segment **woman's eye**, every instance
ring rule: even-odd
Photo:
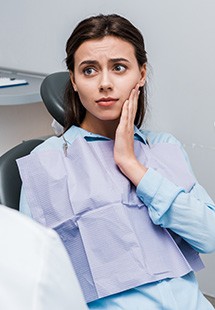
[[[114,68],[114,70],[118,72],[122,72],[126,70],[126,67],[123,65],[116,65]]]
[[[95,73],[95,69],[93,68],[85,68],[83,71],[84,74],[87,75],[93,75],[91,74]]]

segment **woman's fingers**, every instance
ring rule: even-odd
[[[138,99],[139,95],[139,85],[138,83],[134,89],[132,89],[132,90],[129,97],[125,102],[122,108],[121,118],[120,119],[120,123],[121,121],[125,124],[123,125],[128,125],[133,126],[137,110]],[[125,123],[126,122],[128,123]]]
[[[131,155],[134,155],[133,145],[134,141],[134,122],[136,114],[137,109],[137,105],[139,93],[139,84],[137,84],[135,88],[131,91],[129,98],[125,101],[123,106],[122,109],[120,120],[118,127],[116,131],[115,140],[115,158],[122,159],[122,154],[124,158],[127,157],[131,157]]]
[[[134,89],[132,89],[132,90],[128,100],[129,101],[128,106],[128,120],[130,123],[130,125],[134,125],[134,122],[136,114],[138,102],[139,92],[139,85],[138,83]]]
[[[126,175],[131,181],[135,185],[137,185],[142,177],[145,173],[146,169],[137,159],[134,150],[134,122],[136,114],[138,104],[139,88],[139,83],[132,90],[128,99],[124,103],[121,114],[120,121],[118,127],[116,131],[114,149],[114,157],[115,161],[122,173]]]

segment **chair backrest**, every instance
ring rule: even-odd
[[[49,112],[57,122],[64,126],[64,95],[66,87],[70,79],[69,72],[67,71],[63,71],[65,72],[59,72],[53,73],[47,76],[43,81],[41,85],[40,92],[41,96],[46,107]]]
[[[33,140],[28,140],[21,143],[8,151],[0,157],[0,204],[2,204],[17,210],[19,210],[19,202],[21,186],[22,183],[20,177],[16,161],[19,158],[29,154],[35,147],[45,140],[39,139],[31,139]]]
[[[24,142],[16,146],[10,150],[0,157],[0,203],[14,209],[19,210],[19,202],[21,185],[21,181],[17,165],[15,160],[30,153],[36,146],[45,140],[39,139],[34,139],[32,140],[24,141]],[[40,90],[41,96],[46,107],[49,112],[55,120],[63,126],[64,126],[64,94],[67,84],[70,79],[68,70],[63,72],[59,72],[53,73],[47,76],[42,82]]]

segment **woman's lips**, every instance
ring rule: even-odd
[[[107,107],[112,105],[116,103],[117,100],[118,102],[118,99],[109,97],[107,98],[102,98],[96,101],[97,104],[101,106]]]

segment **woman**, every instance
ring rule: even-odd
[[[199,290],[194,273],[204,267],[197,253],[208,253],[215,250],[215,207],[210,198],[193,176],[188,159],[180,143],[172,135],[140,130],[144,117],[146,106],[146,71],[147,58],[142,35],[128,20],[117,15],[100,15],[86,19],[79,23],[68,40],[66,48],[67,56],[66,61],[71,79],[66,92],[66,125],[64,133],[60,138],[52,137],[34,150],[31,155],[18,161],[23,182],[24,194],[21,200],[21,211],[31,216],[45,225],[53,228],[59,233],[67,249],[79,280],[87,302],[90,309],[172,309],[206,310],[213,308]]]

